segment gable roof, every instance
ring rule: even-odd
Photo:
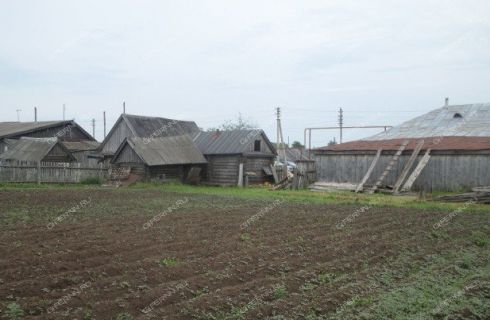
[[[253,153],[248,150],[249,144],[254,141],[255,137],[261,135],[264,140],[274,154],[276,154],[276,149],[265,134],[263,130],[234,130],[230,131],[202,131],[195,134],[193,140],[201,152],[206,155],[217,154],[234,154]]]
[[[67,120],[63,121],[49,121],[27,122],[0,122],[0,138],[17,137],[36,131],[58,126],[69,125],[77,127],[82,133],[86,135],[88,140],[95,140],[94,138],[73,120]]]
[[[455,136],[490,137],[490,103],[482,103],[478,104],[455,105],[439,108],[389,129],[385,132],[380,133],[361,140],[381,140],[428,137]]]
[[[133,137],[145,138],[150,139],[161,137],[174,136],[188,134],[192,134],[199,131],[197,124],[193,121],[187,121],[156,117],[141,116],[126,114],[121,114],[105,138],[99,146],[99,150],[102,150],[104,146],[111,137],[113,133],[123,120],[125,122],[131,132]]]
[[[188,164],[198,164],[207,162],[202,154],[195,145],[192,140],[188,135],[183,135],[179,136],[174,136],[149,139],[136,137],[127,138],[119,147],[111,161],[114,163],[120,153],[124,148],[127,145],[137,154],[146,165],[150,166],[165,165]]]
[[[136,137],[149,138],[182,135],[199,131],[197,124],[193,121],[187,121],[156,117],[139,116],[135,115],[123,114],[122,116],[126,121]]]
[[[56,145],[60,146],[72,160],[76,160],[64,146],[55,138],[42,138],[22,137],[6,151],[0,155],[0,159],[10,160],[29,161],[42,161]]]

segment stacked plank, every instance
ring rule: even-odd
[[[355,191],[357,187],[357,184],[347,183],[322,182],[317,182],[309,186],[309,188],[312,191],[326,192],[345,191]]]
[[[439,201],[450,202],[468,202],[472,201],[476,203],[486,204],[490,204],[490,187],[479,187],[477,188],[473,188],[471,192],[454,195],[442,196],[435,198]]]

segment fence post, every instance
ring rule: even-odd
[[[41,161],[37,161],[37,184],[41,184]]]

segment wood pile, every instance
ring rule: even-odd
[[[291,188],[291,183],[287,177],[286,177],[278,183],[273,185],[271,189],[274,190],[278,190],[287,189]]]
[[[459,194],[455,195],[441,196],[434,199],[438,201],[451,202],[468,202],[473,201],[477,203],[486,204],[490,204],[490,187],[478,187],[472,189],[472,192]]]
[[[317,182],[315,183],[310,185],[309,188],[311,191],[324,192],[349,191],[355,191],[357,187],[357,184],[347,183],[322,182]]]

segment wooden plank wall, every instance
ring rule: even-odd
[[[42,162],[40,165],[40,176],[39,173],[38,164],[34,162],[15,162],[4,163],[0,164],[0,182],[17,182],[21,183],[28,182],[37,183],[39,178],[41,183],[78,183],[90,178],[97,177],[103,179],[107,178],[107,168],[101,164],[99,168],[91,168],[83,167],[78,163],[74,163]]]
[[[166,166],[154,166],[149,168],[150,179],[155,179],[164,182],[171,181],[175,181],[182,182],[184,178],[184,165],[168,165]]]
[[[117,125],[117,126],[108,138],[102,149],[101,153],[115,153],[120,145],[123,141],[125,138],[134,136],[133,135],[129,128],[124,120],[121,120]]]
[[[256,176],[249,176],[249,184],[261,184],[265,182],[273,182],[272,176],[266,176],[262,168],[267,167],[269,168],[272,163],[273,165],[273,158],[269,157],[257,157],[249,157],[244,160],[244,172],[254,172]]]
[[[207,172],[207,180],[210,184],[225,185],[237,185],[238,181],[238,170],[241,156],[237,155],[222,155],[216,156],[207,156],[208,163]]]
[[[77,162],[81,164],[81,167],[98,168],[100,167],[99,159],[95,158],[89,158],[88,155],[94,153],[94,152],[90,150],[88,151],[76,151],[72,152],[72,155],[76,158]]]
[[[414,184],[413,190],[438,191],[458,191],[467,190],[477,186],[490,186],[490,154],[443,154],[433,153],[431,159]],[[375,152],[370,153],[356,154],[316,154],[315,158],[318,180],[332,182],[342,182],[359,183],[362,179],[369,167],[375,156]],[[410,156],[411,152],[406,152],[401,156],[400,160],[386,178],[385,184],[393,185],[403,169]],[[367,184],[372,185],[382,172],[392,157],[392,154],[385,154],[384,152],[381,156]],[[416,163],[418,163],[423,155],[418,155]]]

